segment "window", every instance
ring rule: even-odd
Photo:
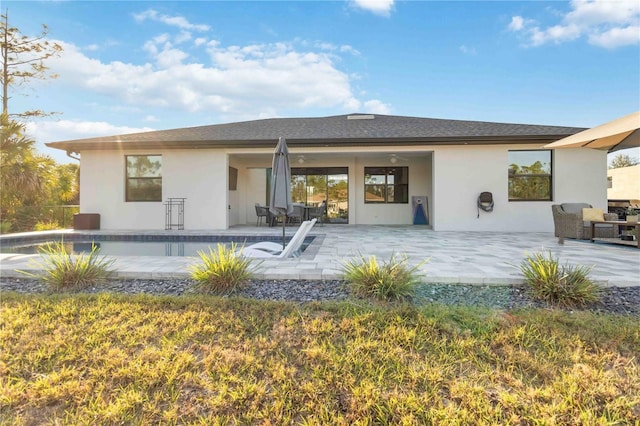
[[[161,171],[162,157],[159,155],[131,155],[126,157],[126,202],[149,201],[162,201],[162,176]]]
[[[535,151],[509,151],[508,156],[509,166],[508,173],[509,201],[552,201],[552,155],[550,150],[537,150]]]
[[[365,167],[365,203],[408,203],[408,167]]]
[[[302,203],[308,206],[318,206],[322,203],[325,203],[325,208],[326,220],[331,223],[348,223],[348,167],[308,167],[306,168],[292,168],[291,184],[292,201],[295,203]]]

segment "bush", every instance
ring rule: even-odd
[[[114,259],[108,260],[103,256],[99,256],[100,249],[92,243],[92,252],[73,255],[69,252],[63,241],[58,242],[49,242],[39,248],[39,253],[44,255],[41,262],[35,264],[43,269],[45,273],[32,273],[20,271],[25,274],[42,280],[54,290],[75,290],[84,289],[92,285],[105,281],[111,274],[110,266],[114,263]]]
[[[344,279],[349,283],[349,287],[352,293],[358,296],[373,297],[380,300],[403,300],[414,296],[416,286],[420,281],[418,270],[428,259],[413,267],[408,267],[406,254],[400,260],[393,253],[388,263],[379,264],[375,256],[371,256],[368,260],[361,255],[357,259],[344,263],[343,268]]]
[[[46,222],[42,222],[38,221],[34,226],[35,231],[40,231],[53,230],[60,229],[60,225],[57,222],[53,221]]]
[[[202,262],[201,264],[193,265],[189,267],[191,278],[196,281],[195,289],[206,293],[225,294],[229,294],[243,287],[252,276],[250,269],[253,259],[242,256],[242,246],[238,251],[236,243],[231,243],[230,247],[227,247],[223,244],[217,244],[216,250],[210,247],[208,253],[203,251],[198,251],[198,255]]]
[[[7,221],[5,222],[0,222],[0,233],[2,234],[6,234],[10,232],[12,227],[12,223]]]
[[[589,304],[598,300],[600,296],[600,289],[589,277],[591,267],[566,265],[560,266],[558,260],[553,258],[550,251],[547,258],[543,252],[526,256],[519,268],[524,275],[526,283],[530,288],[535,298],[563,307],[571,307]]]

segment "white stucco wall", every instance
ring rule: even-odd
[[[434,197],[433,208],[434,230],[486,231],[523,232],[553,232],[551,205],[564,202],[585,202],[606,210],[606,152],[589,149],[570,149],[556,150],[553,155],[553,201],[548,202],[534,201],[508,202],[508,150],[539,149],[540,146],[511,146],[497,145],[480,147],[459,146],[436,148],[434,155]],[[488,213],[481,211],[478,219],[477,198],[482,191],[492,192],[495,205],[493,212]]]
[[[640,200],[640,165],[611,169],[607,171],[608,178],[611,178],[611,188],[608,189],[607,193],[608,199],[635,200]]]
[[[80,181],[81,188],[80,201],[81,213],[99,213],[101,217],[101,229],[113,230],[117,229],[156,230],[165,228],[165,208],[163,203],[169,197],[185,198],[184,229],[226,229],[228,224],[227,157],[225,153],[205,150],[175,150],[161,151],[86,151],[81,154]],[[163,202],[129,202],[125,202],[125,155],[137,155],[162,155]]]
[[[411,158],[407,156],[405,160],[400,160],[395,164],[364,158],[359,158],[350,169],[350,214],[350,223],[365,224],[376,224],[405,225],[413,223],[411,197],[424,195],[428,197],[429,208],[431,209],[432,200],[431,183],[431,161],[430,157]],[[405,204],[381,204],[364,202],[364,167],[389,167],[391,166],[404,167],[409,167],[409,202]]]
[[[462,231],[553,232],[551,204],[565,202],[586,202],[606,210],[606,152],[588,149],[563,149],[554,151],[553,202],[508,202],[508,150],[538,149],[542,146],[504,145],[486,146],[435,146],[421,152],[399,154],[408,159],[395,164],[409,167],[409,199],[414,195],[427,195],[429,204],[429,222],[435,231],[458,230]],[[186,198],[184,226],[188,230],[216,230],[239,224],[255,224],[255,202],[266,203],[266,168],[270,167],[271,152],[257,153],[251,150],[235,150],[230,157],[224,150],[194,150],[82,152],[81,157],[81,212],[101,214],[101,229],[165,229],[165,210],[163,202],[125,202],[125,155],[162,155],[163,201],[170,197]],[[349,168],[349,224],[412,224],[412,204],[364,204],[364,167],[390,166],[388,153],[375,154],[363,151],[338,154],[330,158],[314,158],[310,153],[304,167],[340,166]],[[481,191],[493,192],[495,208],[492,213],[481,212],[477,219],[476,199]],[[238,168],[237,191],[228,191],[228,165]]]

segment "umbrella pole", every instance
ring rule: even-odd
[[[283,252],[284,250],[286,245],[285,242],[285,231],[286,215],[282,217],[282,236]]]

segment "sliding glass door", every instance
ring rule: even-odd
[[[348,167],[322,167],[320,168],[291,168],[292,198],[293,202],[302,203],[309,206],[317,206],[326,201],[326,216],[324,220],[330,223],[348,223]]]

